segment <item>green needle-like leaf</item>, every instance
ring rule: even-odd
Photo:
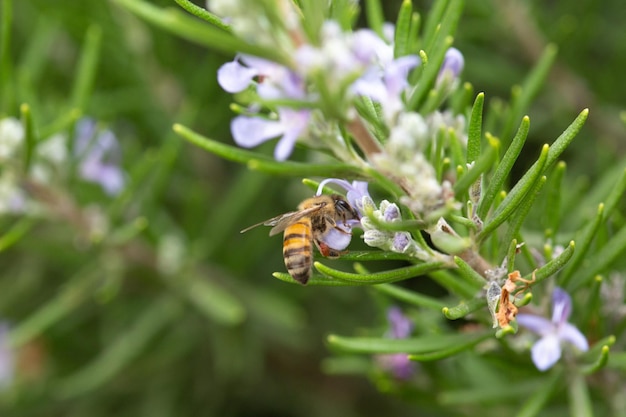
[[[562,372],[558,371],[552,371],[550,377],[538,384],[537,388],[533,394],[526,401],[516,415],[516,417],[535,417],[543,410],[550,399],[560,387]]]
[[[501,190],[526,140],[530,126],[530,119],[526,115],[522,120],[521,124],[513,140],[490,180],[488,185],[484,191],[478,206],[478,214],[480,218],[485,218],[496,196]]]
[[[473,298],[466,301],[461,301],[461,303],[456,306],[450,308],[445,306],[442,310],[445,317],[450,320],[456,320],[462,318],[471,313],[483,307],[487,306],[487,301],[485,297],[476,297],[478,298]]]
[[[585,226],[581,233],[581,236],[575,240],[578,249],[570,261],[562,271],[559,278],[560,285],[569,290],[571,290],[570,283],[575,273],[580,271],[580,267],[587,254],[593,240],[601,224],[604,217],[604,204],[599,204],[596,215],[593,221]]]
[[[30,167],[37,143],[37,139],[35,131],[35,127],[30,107],[27,103],[20,106],[21,120],[24,127],[24,140],[23,163],[23,171],[27,174],[29,171]]]
[[[375,31],[383,39],[383,26],[385,22],[385,19],[382,8],[381,0],[365,0],[365,16],[368,23],[368,27]]]
[[[569,406],[569,415],[572,417],[594,417],[593,408],[587,384],[583,375],[577,373],[569,376],[568,380]]]
[[[615,261],[626,253],[626,227],[622,227],[598,252],[586,257],[586,263],[587,267],[578,272],[577,276],[573,278],[571,286],[574,290],[581,286],[589,283],[596,275],[601,274],[612,265]]]
[[[468,264],[464,260],[455,255],[454,260],[457,265],[462,276],[466,279],[468,283],[474,286],[478,289],[484,287],[487,283],[484,277],[477,272]]]
[[[210,152],[230,161],[246,164],[250,169],[276,175],[303,176],[343,177],[356,175],[360,172],[356,167],[349,165],[340,163],[332,164],[315,164],[292,162],[287,161],[279,162],[254,152],[223,144],[198,134],[179,124],[175,124],[173,128],[175,132],[188,141]]]
[[[470,349],[479,343],[491,337],[493,337],[491,333],[483,333],[482,335],[478,335],[471,339],[451,346],[450,347],[433,352],[418,354],[409,354],[409,360],[424,362],[444,359]]]
[[[344,352],[368,354],[401,353],[414,354],[430,353],[442,350],[446,350],[453,346],[460,344],[468,343],[468,341],[475,341],[476,337],[468,334],[446,334],[444,335],[428,335],[420,337],[401,339],[380,338],[368,337],[344,337],[336,335],[329,335],[327,341],[331,348]],[[479,336],[486,337],[486,333]]]
[[[405,289],[401,287],[391,284],[381,284],[372,286],[373,289],[396,299],[415,306],[427,308],[439,311],[441,311],[444,306],[443,302],[435,298],[423,295],[419,293]]]
[[[185,14],[175,9],[163,9],[143,0],[112,0],[151,23],[190,41],[230,54],[245,53],[265,58],[283,64],[287,64],[287,57],[283,56],[277,48],[273,49],[245,42],[221,29],[209,25]]]
[[[422,263],[410,266],[382,272],[377,272],[365,275],[350,273],[330,268],[318,262],[314,263],[315,268],[321,273],[332,278],[350,282],[356,282],[366,284],[375,284],[395,282],[422,275],[446,267],[445,262],[432,262]]]
[[[508,138],[512,131],[515,124],[527,110],[532,100],[536,95],[547,78],[550,69],[556,57],[558,49],[555,45],[549,43],[546,47],[541,57],[531,72],[529,73],[520,89],[520,93],[512,98],[512,107],[506,124],[502,133],[502,138]]]
[[[100,26],[93,24],[88,29],[85,35],[85,38],[71,94],[71,99],[70,103],[72,108],[82,109],[86,108],[87,102],[92,93],[93,85],[96,78],[96,73],[98,66],[102,36],[102,30]]]
[[[609,360],[609,356],[610,348],[608,345],[603,345],[601,349],[601,353],[595,362],[582,369],[582,373],[585,375],[590,375],[597,372],[602,369],[606,366]]]
[[[572,240],[567,247],[556,258],[552,259],[540,268],[536,270],[534,276],[535,280],[535,284],[537,284],[556,273],[558,271],[570,260],[574,253],[575,249],[575,244]],[[531,279],[533,274],[529,274],[523,278],[527,279]]]
[[[470,163],[477,160],[481,154],[482,126],[482,122],[484,99],[484,93],[479,93],[476,98],[473,105],[470,117],[468,129],[467,157],[465,162]]]
[[[544,145],[538,160],[526,173],[519,181],[498,207],[477,236],[477,241],[480,242],[490,235],[499,226],[511,216],[514,211],[518,209],[519,205],[522,200],[528,193],[539,179],[544,169],[550,149],[548,145]]]
[[[8,231],[0,236],[0,253],[9,248],[19,241],[23,237],[28,233],[36,222],[36,219],[25,217],[20,219],[13,224]]]
[[[398,58],[406,55],[410,53],[410,49],[409,42],[410,42],[409,35],[411,31],[411,24],[413,8],[411,0],[403,0],[402,4],[399,11],[397,22],[396,22],[394,42],[394,57]]]
[[[7,340],[10,347],[17,348],[22,346],[37,337],[47,329],[76,310],[85,300],[89,298],[96,284],[94,267],[93,263],[71,278],[62,290],[55,296],[51,298],[44,304],[25,318],[10,332]]]
[[[499,146],[499,142],[492,140],[489,144],[488,148],[479,155],[470,169],[465,174],[460,177],[453,187],[453,189],[456,195],[464,195],[472,184],[485,172],[491,167],[496,157]]]
[[[231,30],[230,26],[226,24],[218,17],[212,13],[205,9],[196,5],[188,0],[174,0],[178,4],[184,9],[195,16],[200,18],[208,22],[225,31],[230,32]]]
[[[58,395],[65,398],[76,396],[97,388],[108,381],[116,375],[134,359],[151,346],[150,341],[165,327],[181,314],[182,310],[180,304],[167,296],[154,302],[130,325],[128,329],[109,343],[107,348],[91,363],[81,368],[77,372],[58,383],[56,387]]]

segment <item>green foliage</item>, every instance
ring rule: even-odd
[[[0,131],[0,416],[280,415],[315,416],[434,415],[594,416],[619,414],[626,370],[624,284],[626,241],[625,213],[624,110],[613,112],[616,98],[626,94],[616,73],[626,65],[618,51],[623,34],[615,27],[581,24],[594,2],[533,8],[532,4],[438,0],[426,7],[420,1],[331,1],[326,8],[313,1],[221,2],[235,14],[228,19],[190,0],[93,0],[74,5],[40,0],[2,1],[0,21],[0,121],[12,120],[24,131],[18,145],[10,145],[9,129]],[[368,182],[370,195],[362,201],[360,226],[341,231],[353,235],[349,250],[333,260],[315,252],[310,280],[304,288],[284,269],[279,240],[259,228],[241,235],[246,226],[291,211],[329,177]],[[330,57],[321,54],[307,62],[301,54],[303,44],[328,54],[328,19],[338,23],[334,48],[366,23],[394,58],[416,59],[403,81],[409,85],[394,94],[397,102],[358,92],[355,82],[380,75],[357,65],[345,74],[341,65],[306,67]],[[551,318],[551,296],[558,285],[573,297],[571,322],[590,344],[584,353],[565,342],[560,360],[543,373],[529,351],[538,338],[515,321],[516,312]],[[273,158],[267,143],[252,150],[234,146],[235,117],[258,120],[249,137],[265,123],[280,122],[283,109],[312,115],[288,160]],[[231,97],[220,89],[216,76],[225,59],[237,56],[245,67],[247,55],[280,64],[281,82],[296,74],[303,96],[263,95],[272,74],[256,73],[252,83]],[[85,115],[95,121],[90,146],[109,134],[122,150],[105,161],[107,169],[121,169],[123,186],[112,192],[102,180],[91,178],[81,128]],[[463,51],[466,72],[444,75],[447,53],[453,44]],[[599,55],[616,57],[611,64],[591,65],[584,41],[598,38],[613,40],[588,43]],[[391,315],[399,306],[408,325],[399,336]],[[328,394],[328,381],[347,387],[341,397]],[[341,187],[328,182],[319,192],[347,194]],[[605,5],[607,15],[623,6],[614,0]],[[376,56],[379,73],[393,65]],[[398,375],[398,363],[410,370],[409,376]],[[566,95],[570,87],[581,103]],[[392,35],[385,21],[396,22]],[[565,40],[575,32],[579,43]],[[585,81],[574,74],[594,74]]]

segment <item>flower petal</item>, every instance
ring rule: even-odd
[[[254,147],[272,138],[282,135],[285,129],[283,125],[278,121],[269,120],[258,117],[238,116],[231,121],[231,131],[234,140],[239,146],[247,148]]]
[[[552,299],[553,297],[553,305],[552,322],[556,324],[561,324],[566,323],[571,313],[572,308],[572,304],[571,297],[562,288],[556,287],[553,292]]]
[[[346,248],[349,244],[353,235],[348,230],[344,231],[332,227],[320,240],[331,248],[337,250],[342,250]]]
[[[531,349],[531,357],[536,367],[541,371],[545,371],[554,365],[561,357],[561,347],[559,338],[554,334],[548,334],[536,342]]]
[[[577,347],[581,351],[588,351],[589,347],[586,337],[573,325],[569,323],[563,323],[559,328],[559,332],[558,336],[562,341],[566,341],[572,344]]]
[[[217,74],[218,83],[224,90],[230,93],[236,93],[245,90],[250,84],[255,76],[258,75],[258,70],[253,68],[249,68],[240,64],[237,60],[225,64],[220,67]]]
[[[554,332],[555,327],[551,321],[539,316],[527,314],[517,314],[517,323],[535,333],[543,336],[552,332]]]

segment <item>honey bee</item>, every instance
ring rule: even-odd
[[[249,227],[240,232],[243,233],[260,225],[273,226],[268,235],[273,236],[284,230],[283,245],[283,256],[286,268],[293,279],[304,285],[308,282],[311,274],[312,260],[312,242],[314,242],[321,254],[326,257],[339,257],[351,239],[351,229],[346,230],[341,226],[352,220],[359,220],[360,216],[342,195],[333,194],[316,196],[305,200],[300,203],[297,211],[286,213]],[[327,242],[331,235],[335,236],[332,244],[339,247],[331,247]]]

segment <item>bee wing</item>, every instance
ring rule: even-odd
[[[262,225],[267,226],[273,226],[270,232],[270,236],[273,236],[283,231],[287,227],[291,224],[302,218],[311,214],[319,210],[322,206],[315,206],[303,210],[285,213],[275,217],[251,226],[242,230],[240,233],[246,232],[254,228]]]

